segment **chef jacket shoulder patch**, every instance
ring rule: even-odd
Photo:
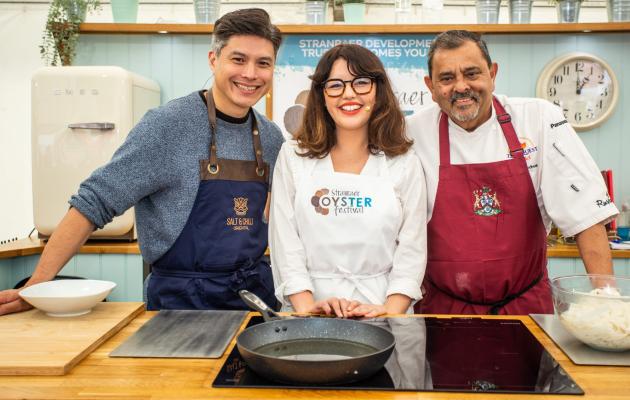
[[[496,193],[489,188],[485,186],[479,189],[473,191],[474,199],[473,210],[476,215],[483,216],[493,216],[502,213],[501,204]]]

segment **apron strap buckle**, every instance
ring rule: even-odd
[[[511,117],[508,113],[504,113],[504,114],[497,115],[497,119],[500,124],[506,124],[511,122]]]

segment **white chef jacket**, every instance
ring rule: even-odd
[[[600,171],[580,139],[564,116],[560,108],[542,99],[530,98],[513,98],[497,95],[499,101],[510,115],[511,120],[522,146],[532,180],[543,222],[548,233],[553,220],[565,236],[572,236],[598,223],[610,221],[619,211],[610,200]],[[507,143],[500,127],[493,106],[491,118],[471,132],[462,129],[449,118],[451,164],[487,163],[505,160],[510,157]],[[414,148],[420,159],[425,173],[427,188],[428,221],[431,218],[437,190],[439,173],[439,127],[440,109],[437,104],[432,104],[407,118],[407,135],[414,139]]]
[[[399,221],[387,221],[398,226],[398,237],[390,243],[366,243],[366,254],[350,254],[351,252],[338,252],[339,265],[352,265],[354,270],[366,275],[378,273],[376,264],[370,262],[368,253],[375,250],[372,246],[394,246],[393,258],[390,262],[391,268],[385,281],[388,287],[378,287],[379,297],[383,298],[396,293],[403,294],[414,300],[421,299],[420,287],[426,264],[426,189],[424,183],[422,167],[415,153],[411,149],[406,154],[391,158],[386,158],[387,172],[392,181],[396,198],[400,205]],[[283,303],[284,309],[289,309],[288,296],[307,290],[312,292],[316,300],[320,299],[315,291],[309,267],[314,266],[321,272],[318,254],[302,241],[300,231],[308,228],[300,225],[295,213],[297,186],[310,171],[333,172],[330,155],[320,160],[297,156],[299,149],[295,140],[284,142],[277,159],[274,174],[274,186],[272,192],[269,233],[271,259],[275,288],[281,288],[281,293],[277,293],[278,299]],[[377,176],[381,173],[378,167],[382,163],[376,158],[387,157],[382,155],[371,155],[360,175]],[[343,243],[343,227],[340,226],[339,242]],[[351,298],[362,298],[357,290]]]

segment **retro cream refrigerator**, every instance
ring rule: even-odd
[[[39,69],[32,77],[31,87],[32,175],[34,224],[41,238],[50,236],[68,209],[68,199],[78,190],[79,184],[97,168],[108,162],[117,148],[123,143],[130,130],[150,108],[160,105],[160,90],[158,84],[153,81],[120,68],[111,66],[104,67],[78,66],[74,67],[48,67]],[[90,238],[99,239],[132,239],[136,238],[133,208],[95,232]]]

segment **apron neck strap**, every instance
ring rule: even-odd
[[[510,149],[510,153],[514,158],[523,157],[523,154],[520,142],[511,121],[511,117],[505,110],[499,101],[493,95],[493,105],[495,109],[497,121],[498,121],[509,148]],[[440,165],[444,165],[446,166],[451,164],[450,157],[449,123],[447,114],[442,111],[440,116],[439,127]]]
[[[207,90],[207,111],[211,134],[211,140],[209,152],[210,156],[210,168],[218,166],[218,162],[216,142],[217,123],[216,112],[216,108],[211,89]],[[251,130],[253,141],[254,154],[256,162],[256,172],[259,176],[263,176],[265,172],[261,142],[258,127],[257,119],[254,113],[250,110],[252,122]]]
[[[505,138],[512,157],[523,157],[523,151],[522,147],[514,128],[511,122],[511,117],[504,108],[495,96],[493,96],[493,104],[496,111],[497,116],[496,116]]]

